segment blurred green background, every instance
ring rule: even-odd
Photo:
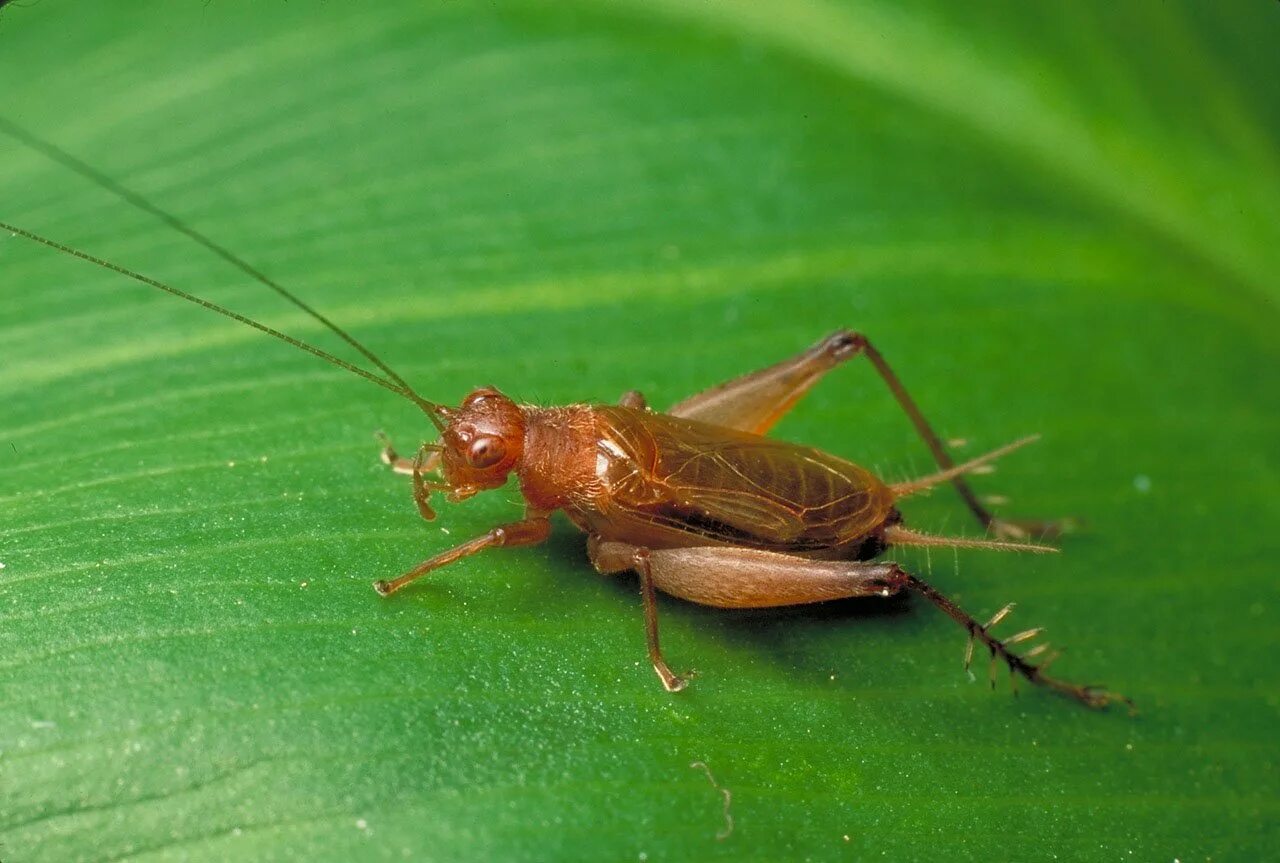
[[[526,3],[42,2],[0,11],[0,111],[204,229],[350,328],[432,398],[453,401],[480,383],[541,403],[613,399],[635,386],[659,405],[794,352],[839,325],[868,332],[944,435],[969,439],[968,455],[1038,430],[1045,440],[975,482],[1010,514],[1082,516],[1089,528],[1051,558],[965,552],[901,556],[980,617],[1016,598],[1018,620],[1070,648],[1060,672],[1132,694],[1143,714],[1092,713],[1041,692],[991,693],[961,673],[962,632],[920,602],[731,613],[662,600],[664,646],[673,665],[703,672],[686,693],[666,695],[646,661],[635,579],[596,577],[567,523],[548,546],[476,557],[389,601],[368,585],[519,512],[514,487],[419,520],[405,482],[376,463],[375,428],[408,445],[428,432],[413,406],[249,330],[18,238],[0,237],[0,857],[3,861],[291,859],[548,860],[1262,860],[1277,849],[1277,518],[1280,514],[1280,74],[1280,6],[1274,3],[679,2]],[[187,240],[31,150],[0,139],[0,217],[152,274],[335,350],[334,338]],[[902,478],[928,469],[928,455],[869,368],[858,362],[829,377],[776,431]],[[949,489],[908,504],[908,521],[926,530],[977,533]],[[733,834],[722,841],[721,797],[692,762],[703,760],[732,795]]]

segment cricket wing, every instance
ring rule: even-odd
[[[854,464],[814,449],[693,421],[621,408],[602,409],[601,446],[610,457],[601,462],[615,518],[622,515],[695,540],[783,551],[817,552],[850,544],[879,526],[892,508],[892,494],[876,477]]]

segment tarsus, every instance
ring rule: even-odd
[[[1020,655],[1009,648],[1016,643],[1030,640],[1042,633],[1039,629],[1026,630],[1002,641],[989,633],[991,628],[1009,615],[1012,606],[1007,606],[995,615],[987,626],[978,625],[977,621],[926,582],[902,570],[898,570],[897,576],[905,587],[923,596],[967,630],[970,639],[965,656],[966,670],[971,660],[974,640],[981,643],[990,651],[992,664],[991,684],[995,684],[994,672],[996,660],[1003,660],[1008,667],[1012,676],[1020,676],[1031,682],[1075,699],[1092,708],[1104,708],[1113,701],[1124,702],[1132,714],[1136,712],[1132,700],[1096,685],[1078,685],[1048,676],[1044,671],[1059,655],[1053,652],[1038,664],[1028,661],[1042,654],[1048,648],[1036,647]]]

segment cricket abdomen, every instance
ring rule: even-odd
[[[565,510],[584,530],[607,539],[613,538],[652,548],[724,545],[803,554],[818,557],[866,558],[883,550],[878,531],[887,523],[897,520],[892,491],[871,473],[854,464],[813,449],[693,421],[621,407],[592,407],[596,431],[595,474],[598,483],[591,500]]]

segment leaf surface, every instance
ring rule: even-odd
[[[940,2],[604,2],[596,4],[68,4],[49,1],[0,10],[2,112],[218,239],[353,332],[431,398],[453,402],[485,383],[531,402],[611,401],[637,387],[657,406],[793,353],[841,325],[867,332],[960,457],[1039,431],[1045,439],[974,482],[1008,514],[1080,516],[1088,525],[1059,555],[905,554],[900,558],[981,618],[1017,599],[1010,629],[1042,624],[1068,652],[1058,670],[1132,695],[1142,714],[1094,714],[1040,692],[992,693],[960,670],[964,633],[924,604],[859,602],[736,614],[662,600],[663,645],[673,666],[702,672],[686,693],[665,694],[647,662],[635,579],[595,576],[573,528],[561,519],[548,545],[472,558],[387,601],[369,585],[520,512],[514,486],[419,519],[404,481],[377,463],[376,428],[408,448],[431,432],[413,406],[243,327],[19,238],[0,238],[0,860],[145,860],[1264,859],[1277,842],[1276,537],[1280,506],[1280,149],[1279,6],[1166,3],[965,6]],[[312,321],[168,228],[29,148],[0,138],[0,218],[145,272],[339,353],[344,346]],[[928,455],[869,367],[860,362],[834,372],[774,432],[834,452],[898,480],[930,471]],[[944,489],[903,506],[912,527],[976,536],[954,493]],[[733,832],[723,841],[723,799],[696,761],[730,792]]]

